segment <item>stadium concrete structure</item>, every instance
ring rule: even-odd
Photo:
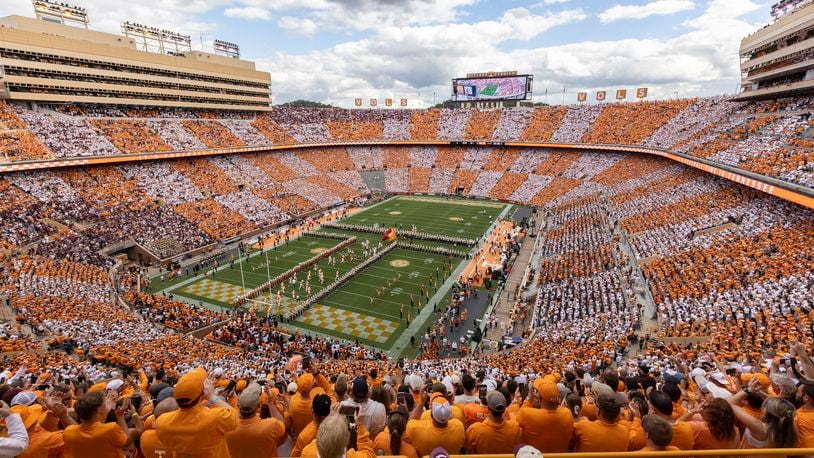
[[[317,456],[309,434],[317,439],[318,394],[329,393],[329,404],[351,394],[380,401],[382,409],[360,419],[358,447],[375,456],[364,435],[371,431],[383,453],[392,445],[385,424],[404,439],[404,456],[424,456],[443,442],[454,452],[508,457],[521,442],[548,453],[597,451],[620,457],[652,444],[651,422],[675,425],[676,445],[694,456],[745,454],[735,448],[776,448],[774,455],[814,454],[812,343],[814,339],[814,129],[810,97],[793,92],[747,100],[728,96],[609,104],[498,109],[365,110],[270,108],[270,76],[246,61],[194,51],[176,57],[140,51],[124,37],[18,17],[0,19],[0,233],[0,340],[5,358],[1,389],[16,413],[6,418],[9,431],[20,420],[41,453],[46,426],[69,442],[71,422],[53,394],[94,403],[83,391],[116,391],[121,400],[139,397],[147,415],[164,387],[206,399],[226,420],[217,432],[202,432],[183,451],[190,457],[237,425],[237,404],[248,423],[261,401],[252,381],[266,381],[269,416],[282,419],[269,446],[281,455]],[[516,428],[513,436],[484,446],[475,438],[480,422]],[[397,409],[396,388],[416,406],[405,430],[383,413]],[[540,408],[561,417],[555,438],[532,419]],[[121,410],[118,428],[142,434],[141,419]],[[163,420],[149,422],[166,449],[176,445]],[[591,434],[597,418],[613,427],[615,442]],[[414,430],[415,421],[434,429],[444,440]],[[795,11],[774,23],[800,25]],[[51,412],[40,425],[30,421],[40,409]],[[116,451],[136,448],[116,437]],[[493,393],[475,402],[480,384]],[[218,391],[204,389],[207,375]],[[744,41],[759,50],[756,37]]]
[[[814,3],[806,1],[794,1],[788,6],[787,11],[770,24],[744,38],[741,43],[740,49],[742,78],[739,100],[777,98],[814,93]]]

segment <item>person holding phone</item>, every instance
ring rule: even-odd
[[[345,407],[359,408],[359,418],[364,424],[366,429],[372,434],[376,435],[384,429],[386,418],[386,408],[382,403],[369,399],[369,387],[367,381],[364,376],[359,376],[354,379],[351,384],[351,399],[345,400],[340,404]]]
[[[129,428],[125,420],[125,415],[130,409],[129,399],[125,399],[121,406],[117,407],[117,400],[118,396],[114,390],[106,392],[97,390],[88,393],[78,399],[75,410],[80,420],[80,425],[69,425],[62,434],[65,445],[66,457],[81,457],[90,456],[102,458],[118,458],[122,456],[122,451],[130,446],[134,440],[140,437],[143,431],[143,425],[140,417],[135,416],[135,428]],[[104,423],[110,411],[115,411],[116,423]]]
[[[320,424],[316,439],[306,446],[301,456],[305,458],[375,458],[376,456],[369,434],[361,420],[357,409],[345,406],[347,410],[342,411],[338,410],[330,415]],[[349,444],[352,435],[350,422],[343,413],[351,415],[357,438],[354,444]]]
[[[226,434],[226,440],[228,445],[231,458],[273,458],[277,456],[277,448],[286,438],[284,420],[282,413],[278,411],[274,393],[267,387],[265,391],[266,397],[265,403],[270,413],[271,418],[260,419],[259,413],[263,388],[258,382],[253,382],[243,390],[238,401],[239,417],[238,428]]]

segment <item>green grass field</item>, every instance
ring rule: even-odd
[[[414,352],[403,344],[412,335],[420,336],[434,317],[432,305],[421,312],[428,299],[440,309],[446,306],[448,287],[454,279],[455,269],[464,265],[464,259],[400,248],[395,248],[310,308],[289,326],[354,341],[389,351],[397,346],[407,355]],[[344,274],[364,260],[362,251],[363,241],[367,240],[372,245],[380,244],[380,234],[322,228],[271,250],[253,253],[242,262],[242,276],[239,262],[221,267],[215,274],[178,280],[166,290],[176,297],[213,307],[228,307],[233,298],[243,292],[243,284],[249,290],[338,244],[341,240],[320,236],[323,231],[357,237],[357,242],[334,254],[336,263],[330,266],[327,257],[297,276],[304,283],[308,271],[312,272],[310,283],[312,294],[322,288],[316,272],[323,271],[325,285]],[[344,219],[341,223],[410,229],[414,223],[420,232],[479,239],[495,220],[509,206],[493,202],[417,196],[399,196],[384,201]],[[255,305],[257,312],[278,314],[292,303],[295,290],[302,301],[307,295],[304,285],[286,283],[284,292],[279,285],[260,298]],[[419,241],[422,245],[453,248],[441,242]],[[345,255],[344,263],[340,261],[340,253]],[[357,259],[350,259],[352,252]]]

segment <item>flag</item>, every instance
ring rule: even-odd
[[[397,236],[397,234],[395,228],[389,228],[383,233],[382,238],[383,241],[391,241],[396,240]]]

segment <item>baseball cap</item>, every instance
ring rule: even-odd
[[[535,381],[535,387],[540,394],[542,400],[554,403],[558,403],[560,400],[560,393],[558,388],[556,384],[547,380],[539,379]]]
[[[451,407],[446,398],[440,395],[433,396],[431,403],[431,414],[433,419],[440,423],[447,423],[451,417]]]
[[[520,444],[515,449],[515,458],[528,458],[543,457],[542,453],[534,447],[530,445]]]
[[[21,405],[26,406],[30,406],[36,401],[37,397],[35,393],[30,391],[22,391],[17,394],[13,397],[11,401],[10,406]]]
[[[261,386],[255,382],[251,382],[242,392],[238,401],[238,406],[240,413],[248,415],[255,411],[260,403],[260,397],[262,390]]]
[[[110,381],[109,381],[106,386],[106,390],[117,390],[123,386],[124,385],[124,381],[120,379],[115,379]]]
[[[293,394],[297,392],[298,391],[298,387],[297,383],[293,382],[290,382],[287,387],[287,391],[289,394]]]
[[[299,377],[297,381],[298,391],[302,393],[310,393],[313,386],[313,379],[314,381],[313,375],[309,373],[310,374],[304,374]]]
[[[330,415],[331,405],[331,398],[326,394],[319,394],[314,397],[312,403],[312,410],[314,414],[320,417],[326,417]]]
[[[156,398],[156,403],[159,403],[163,401],[168,398],[170,398],[174,396],[174,388],[170,386],[168,386],[164,388],[157,394]]]
[[[202,394],[207,374],[205,369],[199,367],[185,374],[180,378],[175,386],[174,394],[176,399],[182,404],[193,401],[198,398]]]
[[[505,396],[501,393],[497,391],[491,391],[487,393],[486,399],[488,407],[491,412],[498,414],[502,414],[506,409],[506,401]]]
[[[11,411],[20,415],[21,418],[26,429],[30,429],[34,425],[38,423],[40,419],[44,417],[46,413],[43,409],[41,405],[38,404],[29,406],[19,404],[12,407]]]
[[[742,382],[747,383],[753,378],[755,378],[761,386],[765,388],[769,386],[770,382],[769,378],[765,374],[759,373],[750,373],[746,374],[742,374],[740,377]]]
[[[432,450],[429,456],[431,458],[449,458],[449,453],[442,447],[436,447],[436,448]]]
[[[352,385],[352,393],[356,396],[366,396],[368,393],[368,385],[366,380],[362,377],[358,377],[353,380]]]

